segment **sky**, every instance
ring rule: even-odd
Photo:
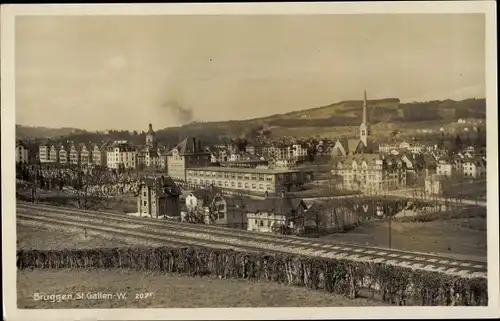
[[[16,17],[16,123],[29,126],[72,127],[94,130],[117,129],[146,130],[149,122],[156,128],[175,126],[192,121],[212,121],[253,118],[326,105],[344,100],[362,99],[364,90],[368,92],[368,99],[399,98],[402,102],[447,99],[485,98],[485,19],[481,14],[431,14],[409,15],[395,14],[390,15],[188,16],[32,16]]]

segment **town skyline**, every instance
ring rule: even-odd
[[[193,121],[221,121],[250,119],[323,106],[346,100],[361,100],[365,89],[370,99],[399,98],[402,102],[452,99],[485,98],[484,16],[469,14],[451,15],[432,15],[272,16],[224,16],[82,17],[19,17],[16,27],[16,124],[54,128],[71,127],[93,131],[114,128],[140,130],[150,121],[160,128],[173,127]],[[39,114],[39,108],[47,111]]]

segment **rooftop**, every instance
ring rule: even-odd
[[[296,169],[282,169],[274,168],[276,169],[254,168],[246,168],[230,167],[226,167],[208,166],[210,167],[205,167],[189,168],[186,170],[208,171],[231,172],[247,173],[264,174],[278,174],[291,173],[304,172],[304,170]]]

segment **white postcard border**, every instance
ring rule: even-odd
[[[486,51],[487,145],[489,145],[487,167],[488,172],[487,199],[489,213],[498,213],[498,150],[492,146],[498,146],[497,111],[496,10],[494,1],[438,1],[432,2],[360,2],[338,3],[252,3],[208,4],[158,4],[68,5],[4,5],[1,9],[1,94],[2,207],[3,274],[4,320],[68,320],[68,317],[77,320],[189,320],[276,319],[295,319],[402,318],[499,317],[499,254],[498,215],[488,215],[488,261],[489,307],[366,307],[320,308],[224,308],[202,309],[87,309],[83,310],[43,309],[33,310],[17,309],[16,294],[16,225],[14,152],[15,148],[15,69],[14,16],[21,15],[156,15],[162,14],[181,15],[196,15],[302,14],[381,14],[485,13],[486,17]]]

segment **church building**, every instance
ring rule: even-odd
[[[370,136],[370,127],[368,113],[367,94],[365,90],[364,95],[362,117],[362,122],[359,127],[359,139],[354,140],[350,140],[346,138],[337,139],[332,149],[332,156],[343,156],[359,154],[368,154],[375,153],[378,149],[372,138]]]

